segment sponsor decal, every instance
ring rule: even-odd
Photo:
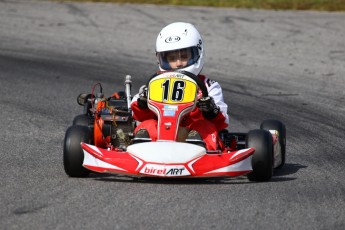
[[[211,137],[213,142],[215,143],[217,139],[216,140],[216,136],[213,132],[211,135]]]
[[[164,105],[163,112],[164,110],[163,115],[164,116],[175,116],[176,111],[178,110],[178,106],[176,105]]]
[[[179,78],[183,79],[185,76],[186,75],[180,74],[176,74],[172,75],[172,77]]]
[[[164,111],[163,113],[163,117],[164,116],[174,117],[175,115],[175,111],[169,110],[168,111]]]
[[[176,36],[171,36],[165,39],[166,44],[167,43],[172,43],[180,41],[180,37]]]
[[[197,46],[198,49],[201,50],[202,50],[202,45],[201,47],[202,43],[202,40],[200,38],[199,43]]]
[[[170,177],[173,176],[186,176],[190,175],[189,171],[182,165],[165,165],[151,164],[147,164],[141,169],[140,173],[149,175],[162,176]]]
[[[166,78],[171,78],[169,79],[176,78],[184,79],[186,75],[179,73],[170,73],[168,72],[165,77]]]
[[[213,84],[217,82],[216,81],[209,79],[207,79],[206,82],[209,87]]]
[[[178,110],[178,106],[176,105],[164,105],[163,111],[164,110],[172,110],[177,111]]]

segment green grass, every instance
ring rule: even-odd
[[[334,11],[345,11],[345,0],[73,0],[71,1],[96,2],[103,2],[126,3],[132,3],[161,4],[173,5],[196,6],[201,6],[224,7],[247,8],[269,9],[280,10],[311,10]]]

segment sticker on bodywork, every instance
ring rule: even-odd
[[[164,116],[173,116],[171,117],[175,116],[176,111],[178,110],[178,106],[176,105],[164,105],[163,112],[164,110],[163,115]]]
[[[160,176],[170,177],[183,176],[187,176],[191,175],[189,171],[187,170],[185,166],[181,165],[165,165],[151,164],[147,164],[141,169],[140,173],[149,175]]]

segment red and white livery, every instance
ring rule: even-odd
[[[223,132],[222,137],[226,147],[222,149],[209,151],[201,146],[183,141],[178,142],[179,124],[182,118],[195,108],[199,88],[206,95],[207,91],[193,74],[182,72],[166,72],[153,77],[148,84],[148,107],[156,114],[158,122],[158,141],[135,141],[129,132],[123,132],[120,121],[128,121],[130,114],[130,91],[128,86],[124,102],[128,105],[127,112],[112,107],[113,102],[105,99],[97,101],[97,97],[88,99],[92,103],[86,109],[87,118],[80,116],[75,119],[74,124],[66,132],[64,150],[64,164],[66,173],[70,176],[85,176],[90,172],[122,174],[140,177],[146,176],[151,177],[233,177],[248,174],[249,179],[255,181],[263,181],[271,179],[273,173],[273,169],[282,167],[285,161],[285,127],[281,122],[274,120],[267,120],[262,123],[260,129],[254,130],[247,133],[235,133]],[[86,102],[85,96],[81,96],[77,99],[85,106]],[[130,85],[130,78],[125,81]]]

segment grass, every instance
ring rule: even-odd
[[[271,9],[276,10],[309,10],[332,11],[345,11],[345,0],[70,0],[68,1],[91,2],[111,2],[118,3],[157,4],[173,5],[196,6],[226,7],[243,8]]]

